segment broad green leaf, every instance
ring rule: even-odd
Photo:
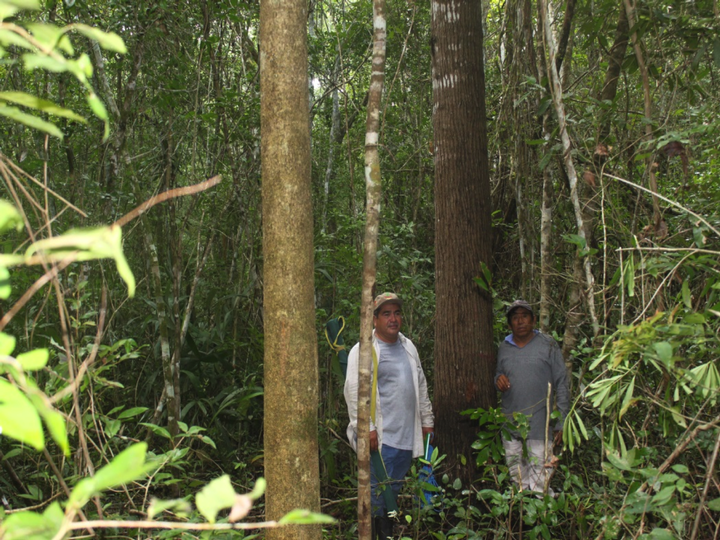
[[[27,53],[22,56],[26,70],[43,69],[56,73],[60,73],[68,71],[70,68],[67,61],[49,57],[41,54]]]
[[[671,532],[666,529],[655,528],[651,532],[649,536],[650,540],[675,540],[677,537]]]
[[[672,357],[672,345],[667,342],[653,342],[653,348],[657,354],[659,359],[668,367],[672,367],[673,360]]]
[[[212,481],[199,492],[196,497],[196,505],[198,510],[210,523],[214,523],[219,511],[233,506],[236,494],[232,486],[228,475],[224,475]]]
[[[113,51],[124,54],[127,53],[127,49],[122,39],[115,32],[104,32],[96,28],[83,24],[75,24],[71,27],[89,38],[95,40],[104,49]]]
[[[39,0],[2,0],[3,3],[11,5],[24,10],[40,10],[41,5]]]
[[[10,273],[4,266],[0,266],[0,299],[4,300],[8,299],[11,293],[10,277]]]
[[[713,46],[713,55],[714,61],[717,67],[720,67],[720,38],[716,38],[714,41]]]
[[[38,130],[45,132],[62,140],[63,138],[63,134],[57,126],[38,117],[25,113],[14,107],[11,107],[0,105],[0,114],[17,122]]]
[[[16,359],[25,371],[36,371],[43,368],[47,364],[49,357],[49,353],[48,349],[38,349],[20,354],[16,358]]]
[[[675,491],[675,485],[671,485],[662,488],[661,490],[652,497],[652,504],[662,506],[668,503],[671,499]]]
[[[692,303],[691,294],[689,286],[689,280],[683,281],[681,290],[683,302],[687,309],[692,309]]]
[[[50,48],[55,48],[58,42],[63,35],[63,30],[60,28],[54,25],[39,23],[28,23],[27,27],[32,33],[34,37],[40,44]]]
[[[694,324],[701,325],[706,322],[706,318],[703,314],[699,313],[690,313],[682,317],[683,322],[687,324]]]
[[[78,121],[84,123],[88,123],[85,118],[68,109],[63,108],[50,101],[42,99],[32,95],[21,92],[0,92],[0,100],[4,100],[8,101],[31,108],[37,109],[50,114]]]
[[[214,442],[211,438],[205,435],[199,435],[199,439],[204,443],[209,445],[212,447],[217,450],[216,444]]]
[[[267,484],[265,478],[259,477],[256,481],[252,491],[248,495],[251,499],[256,500],[260,498],[265,492]]]
[[[168,439],[172,438],[168,430],[160,426],[154,424],[148,423],[140,423],[140,425],[147,427],[155,434],[163,437]]]
[[[143,413],[149,409],[146,407],[136,407],[127,410],[118,415],[118,419],[124,419],[131,418],[138,415]]]
[[[91,109],[95,115],[99,118],[103,120],[108,120],[109,118],[106,108],[102,102],[95,93],[90,93],[87,97],[87,101]]]
[[[129,483],[146,475],[155,466],[145,462],[147,443],[137,443],[129,447],[119,454],[108,464],[96,472],[95,476],[83,479],[76,485],[68,501],[68,506],[72,508],[82,508],[93,495],[110,488]]]
[[[0,2],[0,21],[11,17],[15,15],[19,10],[19,9],[13,6],[7,4],[1,1]],[[0,42],[1,44],[1,39]]]
[[[621,470],[627,471],[631,471],[632,467],[627,458],[622,458],[618,453],[611,451],[606,452],[608,460],[613,466]]]
[[[710,510],[716,512],[720,512],[720,498],[717,498],[707,502],[707,505]]]
[[[41,422],[37,411],[26,395],[17,388],[4,379],[0,377],[0,434],[17,440],[40,450],[44,447],[44,439]]]
[[[44,399],[38,394],[30,394],[30,399],[42,418],[52,438],[61,449],[66,456],[70,456],[70,448],[68,438],[65,418]]]
[[[0,232],[4,232],[11,229],[18,231],[22,230],[23,222],[22,217],[14,205],[4,200],[0,200]],[[2,93],[0,93],[0,98],[2,98]]]
[[[333,517],[323,514],[300,509],[296,509],[289,512],[277,522],[282,525],[295,524],[330,524],[336,521]]]
[[[7,356],[11,355],[15,348],[16,342],[16,338],[10,334],[0,333],[0,356]]]
[[[3,540],[51,540],[59,531],[64,519],[64,515],[58,502],[54,502],[41,514],[29,511],[15,513],[10,515],[2,522]]]
[[[149,519],[153,519],[166,510],[171,510],[172,508],[174,514],[182,516],[184,515],[188,515],[192,512],[192,508],[189,502],[183,499],[161,500],[153,498],[147,510]]]
[[[86,78],[91,78],[93,74],[93,66],[91,60],[87,54],[84,53],[79,56],[75,62],[79,70],[83,73]]]
[[[0,45],[7,47],[7,46],[14,45],[32,51],[36,50],[34,46],[29,43],[25,38],[12,31],[4,29],[0,29]]]

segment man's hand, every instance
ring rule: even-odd
[[[553,440],[554,445],[562,445],[563,443],[563,430],[560,430],[555,432],[554,442]]]
[[[432,427],[422,427],[423,441],[423,443],[426,439],[428,434],[432,435],[431,436],[431,443],[432,441],[434,445],[435,444],[434,437],[435,439],[434,432],[434,428]]]
[[[501,392],[505,392],[510,389],[510,382],[506,375],[502,374],[500,375],[499,375],[496,381],[496,386]]]
[[[378,435],[376,430],[371,430],[369,436],[370,434],[370,451],[378,451],[379,445],[378,439]]]

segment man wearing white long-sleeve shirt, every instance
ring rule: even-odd
[[[389,484],[397,496],[401,486],[400,482],[408,472],[413,457],[422,456],[424,449],[423,440],[426,435],[433,432],[434,419],[427,389],[427,383],[415,345],[400,332],[402,324],[402,302],[398,296],[392,293],[383,293],[375,298],[373,346],[377,361],[377,380],[375,418],[370,424],[370,450],[380,452],[388,477],[396,481]],[[350,350],[344,393],[348,408],[350,421],[347,431],[348,438],[353,448],[357,450],[357,403],[359,343]],[[376,471],[371,469],[372,497],[372,507],[376,530],[382,540],[391,536],[392,523],[387,518],[385,505],[379,492]]]

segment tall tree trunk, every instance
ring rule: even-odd
[[[314,304],[313,214],[311,196],[311,176],[306,37],[307,5],[303,0],[262,0],[260,8],[260,36],[262,55],[260,75],[261,91],[261,144],[264,276],[264,292],[265,472],[268,484],[266,499],[266,518],[274,521],[296,507],[319,511],[319,466],[317,433],[318,381],[318,359]],[[270,540],[288,539],[319,540],[322,534],[320,525],[295,526],[268,530],[266,537]]]
[[[435,133],[436,295],[435,387],[436,431],[455,473],[467,484],[472,480],[475,469],[471,446],[477,429],[460,412],[469,408],[488,407],[495,404],[496,395],[493,383],[495,360],[492,326],[492,299],[482,293],[472,279],[479,274],[480,263],[491,263],[491,205],[487,148],[483,54],[482,16],[480,3],[473,0],[435,0],[432,4],[432,74],[434,101],[433,120]],[[459,455],[465,456],[470,466],[461,468]]]
[[[358,439],[357,446],[358,468],[358,535],[360,540],[371,539],[370,463],[370,446],[369,442],[372,348],[373,295],[376,278],[377,252],[377,243],[379,228],[381,192],[381,175],[379,153],[380,113],[385,74],[386,40],[385,0],[373,0],[373,43],[372,70],[368,100],[365,146],[366,214],[366,222],[363,245],[363,267],[360,336],[360,346],[358,368],[359,375],[358,398]]]

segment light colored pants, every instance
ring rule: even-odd
[[[547,453],[546,457],[543,440],[526,440],[527,458],[523,457],[523,440],[514,438],[511,440],[503,440],[506,456],[506,461],[513,481],[523,489],[527,489],[538,492],[544,492],[545,484],[552,474],[554,468],[550,465],[553,458],[552,441],[548,442]],[[553,496],[552,490],[548,489],[548,493]]]

